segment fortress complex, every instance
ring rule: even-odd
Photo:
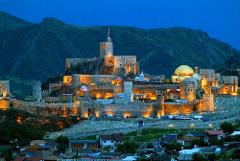
[[[199,69],[196,66],[194,69],[187,65],[180,65],[173,74],[170,80],[166,81],[165,76],[145,76],[143,72],[139,73],[139,65],[135,55],[127,56],[125,55],[115,56],[113,50],[113,44],[110,35],[110,30],[108,30],[107,39],[105,42],[100,42],[100,53],[98,58],[66,58],[65,71],[77,68],[75,71],[82,71],[78,68],[84,68],[89,64],[93,63],[97,69],[91,69],[95,72],[65,72],[61,81],[57,82],[49,83],[49,89],[41,91],[39,82],[34,83],[33,93],[35,104],[27,104],[32,109],[41,110],[49,115],[79,115],[86,118],[90,116],[94,116],[98,117],[106,115],[128,117],[158,117],[170,114],[189,114],[193,112],[214,112],[214,98],[218,95],[238,95],[238,76],[222,76],[211,69]],[[34,108],[38,106],[43,108]],[[83,63],[84,66],[78,65]]]

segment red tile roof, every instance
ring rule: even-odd
[[[207,131],[208,135],[223,135],[224,134],[223,130],[207,130],[206,133]]]
[[[105,135],[101,135],[100,138],[103,140],[110,140],[120,142],[118,141],[123,141],[123,134],[119,133],[120,134]]]
[[[13,161],[39,161],[42,159],[38,156],[30,157],[23,156],[21,157],[14,158],[16,159]]]

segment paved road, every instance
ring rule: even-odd
[[[222,122],[226,121],[231,122],[235,122],[235,121],[240,119],[240,97],[220,97],[215,99],[217,100],[215,102],[216,108],[214,113],[206,113],[205,112],[204,117],[208,119],[210,121],[206,122],[193,120],[155,120],[157,119],[146,121],[146,122],[143,128],[163,128],[186,129],[192,128],[192,129],[196,128],[200,129],[213,128],[219,128]],[[126,133],[137,130],[137,127],[133,128],[131,128],[111,129],[99,131],[91,132],[76,132],[69,137],[74,138],[79,138],[87,136],[102,134],[122,133]],[[133,118],[132,122],[136,121]]]
[[[165,128],[174,129],[191,129],[189,128],[196,129],[203,129],[212,128],[212,129],[220,127],[221,123],[226,121],[229,122],[234,122],[238,119],[240,119],[240,115],[232,117],[228,117],[224,116],[225,118],[218,119],[206,122],[204,122],[200,120],[160,120],[156,122],[152,123],[146,123],[143,128],[160,128],[167,129]],[[136,129],[138,128],[124,128],[120,129],[114,129],[95,132],[89,133],[81,133],[74,135],[76,136],[71,136],[71,138],[79,138],[94,135],[106,134],[119,133],[127,133],[138,130]]]

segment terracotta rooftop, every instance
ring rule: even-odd
[[[103,140],[113,140],[119,142],[119,141],[123,141],[123,134],[113,134],[111,135],[102,135],[99,137]]]
[[[189,132],[186,136],[192,136],[190,135],[197,137],[203,137],[207,136],[207,133],[206,132],[202,132],[192,131],[193,132]]]
[[[14,158],[16,159],[13,161],[39,161],[42,159],[38,156],[30,157],[23,156],[21,157]]]
[[[224,134],[223,130],[207,130],[206,133],[207,131],[208,135],[223,135]]]

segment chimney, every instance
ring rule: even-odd
[[[194,69],[194,73],[198,73],[199,71],[198,67],[195,67]]]

